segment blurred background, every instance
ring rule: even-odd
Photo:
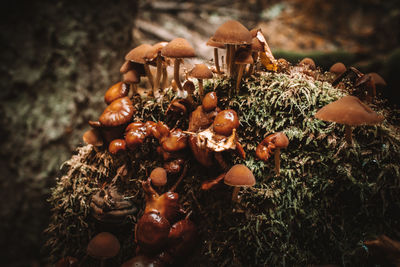
[[[87,120],[98,118],[104,108],[103,95],[108,87],[120,80],[119,69],[127,52],[138,44],[165,41],[178,37],[184,37],[194,46],[200,59],[207,61],[213,57],[212,50],[204,44],[220,25],[229,19],[236,19],[250,29],[256,27],[261,28],[276,58],[283,57],[294,63],[305,57],[311,57],[322,70],[328,70],[333,63],[339,61],[356,67],[365,73],[376,72],[382,75],[388,84],[384,91],[378,92],[393,107],[400,104],[400,2],[396,0],[330,0],[259,0],[171,1],[161,0],[71,1],[63,0],[34,1],[14,0],[2,5],[0,12],[0,140],[0,251],[2,266],[41,266],[45,265],[46,251],[43,247],[46,237],[43,232],[47,225],[51,210],[46,201],[57,176],[62,162],[71,157],[77,146],[82,145],[81,136],[88,127]]]

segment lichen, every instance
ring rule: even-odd
[[[243,163],[253,171],[257,182],[253,188],[242,189],[239,194],[240,204],[233,204],[231,200],[232,189],[225,185],[220,185],[209,191],[203,191],[199,188],[204,180],[218,176],[223,171],[217,168],[206,169],[196,162],[193,157],[188,157],[190,167],[187,176],[177,190],[184,208],[193,211],[191,218],[197,225],[202,239],[188,264],[196,266],[265,266],[298,265],[336,263],[342,265],[359,266],[365,263],[367,254],[362,248],[362,241],[379,234],[398,235],[400,207],[400,166],[400,138],[398,127],[391,125],[393,111],[386,110],[382,101],[376,101],[372,108],[386,116],[386,120],[382,125],[356,127],[353,132],[354,146],[347,146],[344,137],[344,126],[317,120],[313,116],[319,108],[343,96],[346,92],[332,87],[328,81],[317,81],[303,74],[263,73],[247,78],[238,96],[227,97],[234,82],[223,78],[212,80],[205,84],[205,92],[215,90],[218,95],[220,108],[233,108],[240,118],[239,139],[247,154],[245,160],[229,152],[223,152],[223,156],[229,164]],[[88,204],[90,195],[114,175],[117,168],[124,163],[131,166],[132,173],[130,182],[118,184],[138,207],[143,207],[143,196],[139,181],[144,180],[153,168],[163,163],[155,152],[156,142],[150,140],[138,151],[128,155],[115,157],[104,151],[97,152],[90,146],[79,148],[79,153],[64,164],[65,175],[59,179],[50,199],[53,210],[52,220],[47,232],[53,261],[65,255],[83,258],[88,240],[102,229],[91,217]],[[282,130],[290,140],[289,146],[281,152],[281,175],[276,177],[272,158],[266,163],[255,158],[255,148],[265,135]],[[137,120],[163,120],[171,127],[187,128],[187,117],[177,118],[166,117],[164,113],[172,96],[171,90],[162,102],[141,98],[136,99]],[[110,230],[116,233],[124,249],[111,264],[116,266],[134,255],[134,230],[135,218],[131,218],[123,229],[117,227]]]

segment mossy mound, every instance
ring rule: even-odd
[[[208,170],[189,157],[189,173],[177,190],[184,208],[194,211],[191,217],[199,229],[201,239],[195,252],[188,263],[195,266],[274,266],[336,263],[342,265],[359,266],[365,264],[367,255],[362,246],[362,241],[383,233],[399,239],[400,219],[400,137],[398,129],[389,123],[394,115],[380,103],[372,107],[388,119],[381,125],[358,127],[353,130],[354,145],[350,147],[345,143],[343,126],[314,119],[313,115],[322,107],[347,93],[332,87],[328,81],[317,81],[303,74],[261,73],[248,79],[242,86],[240,96],[227,97],[232,81],[218,78],[206,84],[205,91],[215,90],[219,98],[219,107],[236,109],[240,120],[239,139],[247,154],[245,161],[232,152],[224,152],[223,156],[230,165],[238,163],[246,164],[254,173],[257,183],[253,188],[243,189],[239,192],[240,204],[233,204],[231,200],[232,189],[222,184],[209,191],[203,191],[199,188],[204,180],[218,176],[223,171],[215,167]],[[162,164],[161,158],[155,153],[156,141],[149,140],[138,152],[116,157],[104,151],[96,152],[90,145],[79,149],[79,153],[64,165],[65,176],[60,178],[50,200],[54,208],[52,221],[48,229],[49,239],[48,243],[54,261],[65,255],[83,258],[89,239],[106,227],[95,222],[90,215],[89,202],[90,195],[98,190],[103,183],[112,179],[118,167],[126,163],[133,174],[129,183],[119,183],[119,187],[133,200],[137,206],[143,208],[144,202],[139,180],[144,180],[153,168]],[[267,133],[284,131],[291,142],[287,148],[281,151],[281,176],[275,176],[273,156],[267,163],[255,159],[255,148]],[[161,103],[144,99],[137,99],[137,120],[164,120],[171,128],[176,126],[186,130],[187,118],[165,118],[164,112],[171,98],[171,92]],[[133,236],[136,218],[131,217],[124,227],[107,228],[118,236],[123,248],[117,258],[109,261],[109,266],[118,265],[134,255],[135,247]],[[96,263],[87,259],[85,264]]]

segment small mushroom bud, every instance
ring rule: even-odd
[[[120,249],[120,244],[118,240],[115,236],[110,233],[106,232],[101,232],[91,239],[87,247],[87,254],[93,258],[100,260],[101,260],[101,266],[105,266],[105,260],[116,256],[118,253]]]
[[[217,107],[218,101],[218,99],[215,91],[211,92],[210,92],[205,95],[202,102],[202,106],[204,110],[204,111],[209,112],[213,110]]]
[[[230,109],[228,109],[222,111],[218,113],[214,120],[213,125],[213,130],[218,134],[225,135],[223,136],[228,136],[232,134],[233,129],[237,129],[239,126],[239,120],[237,114],[234,110]]]
[[[116,154],[121,151],[125,151],[126,149],[126,143],[124,139],[116,139],[111,142],[110,141],[109,147],[108,149],[110,153],[115,155]]]
[[[104,98],[105,102],[109,105],[110,104],[115,100],[119,98],[126,97],[129,93],[129,85],[125,84],[127,83],[119,82],[110,87],[106,92]]]
[[[150,175],[151,181],[154,186],[159,187],[164,186],[167,182],[167,173],[165,169],[160,167],[157,167],[152,171]]]
[[[106,108],[101,116],[100,115],[99,121],[103,126],[110,127],[114,127],[122,125],[129,122],[131,120],[135,110],[131,101],[128,97],[124,97],[115,100]]]

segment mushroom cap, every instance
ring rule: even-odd
[[[121,98],[127,96],[129,92],[129,85],[126,84],[122,82],[118,82],[110,87],[106,92],[104,98],[105,102],[108,104],[119,98]]]
[[[222,111],[218,113],[214,120],[213,125],[213,130],[218,134],[225,135],[223,136],[228,136],[232,135],[233,129],[237,129],[239,126],[239,120],[237,114],[234,110],[230,109],[228,109]]]
[[[316,69],[316,65],[313,59],[306,57],[307,58],[303,58],[299,63],[299,65],[305,65],[310,66],[308,67],[312,70],[315,70]]]
[[[251,44],[252,40],[252,37],[250,31],[243,25],[239,22],[235,20],[229,20],[220,26],[216,31],[212,37],[211,36],[212,41],[220,43],[229,44]]]
[[[164,247],[168,240],[168,237],[171,225],[167,219],[154,211],[145,212],[136,225],[136,229],[135,233],[137,242],[140,248],[147,252],[155,252]]]
[[[120,243],[116,237],[110,233],[106,232],[101,232],[91,239],[87,247],[87,254],[92,257],[96,259],[102,260],[111,258],[117,255],[120,249]]]
[[[215,91],[213,91],[208,93],[204,96],[204,97],[202,101],[202,105],[203,109],[205,112],[209,112],[213,110],[217,107],[218,101],[217,95]]]
[[[113,127],[122,125],[130,121],[133,115],[135,110],[131,101],[128,97],[124,97],[115,100],[105,109],[99,119],[101,125],[108,127]]]
[[[190,72],[190,76],[199,79],[209,79],[213,77],[213,74],[211,70],[204,64],[195,64],[195,66]]]
[[[315,118],[326,121],[335,122],[352,126],[365,125],[372,125],[377,124],[383,121],[384,117],[376,113],[368,106],[360,101],[361,100],[354,96],[345,96],[340,99],[329,104],[320,109],[315,115]]]
[[[103,140],[100,133],[99,129],[95,128],[97,129],[91,129],[85,132],[82,138],[85,143],[90,144],[97,147],[103,145]]]
[[[334,64],[330,67],[329,72],[336,74],[334,75],[339,75],[345,72],[346,71],[346,67],[342,62],[338,62]]]
[[[370,76],[374,82],[376,86],[380,86],[384,87],[388,85],[387,84],[386,81],[377,73],[374,72],[367,74],[370,75]]]
[[[251,48],[252,51],[263,52],[264,50],[264,46],[257,37],[253,37],[252,39]]]
[[[136,70],[132,69],[128,71],[123,75],[123,82],[125,83],[136,84],[140,82],[140,76]]]
[[[126,60],[120,68],[120,73],[123,74],[130,70],[131,68],[131,62],[127,60]]]
[[[186,39],[182,38],[176,38],[163,47],[161,51],[161,55],[166,57],[175,58],[186,58],[195,57],[195,51],[194,49]]]
[[[274,142],[274,146],[275,144],[276,148],[286,148],[289,144],[289,140],[285,133],[281,132],[277,132],[279,133],[275,133]]]
[[[146,62],[144,59],[144,58],[146,54],[152,47],[151,45],[147,44],[142,44],[133,49],[125,56],[125,60],[127,60],[138,63],[143,64],[147,63]]]
[[[223,43],[219,43],[212,40],[212,37],[209,37],[211,38],[207,41],[206,45],[209,46],[222,49],[225,49],[225,45]]]
[[[110,142],[108,149],[109,152],[114,155],[121,151],[125,151],[126,149],[126,141],[123,139],[114,139],[114,140]]]
[[[147,131],[147,128],[145,124],[141,122],[133,122],[128,125],[125,130],[125,139],[127,147],[131,150],[134,150],[143,143],[145,139],[149,134]]]
[[[226,174],[224,178],[224,183],[231,186],[254,186],[256,181],[254,176],[251,170],[246,166],[242,164],[237,164],[232,167]]]
[[[166,46],[169,43],[167,42],[161,42],[154,44],[147,52],[144,57],[145,60],[150,60],[150,61],[155,59],[159,53],[161,53],[162,48]]]
[[[153,185],[158,187],[163,186],[167,183],[167,173],[165,169],[161,167],[157,167],[152,171],[150,175],[151,181],[153,184]]]
[[[253,64],[254,62],[251,52],[251,50],[244,48],[239,48],[235,53],[235,63],[238,64]]]
[[[257,28],[257,27],[252,29],[251,28],[250,33],[252,37],[253,38],[257,36],[257,34],[259,31],[262,32],[261,29],[262,28]]]

